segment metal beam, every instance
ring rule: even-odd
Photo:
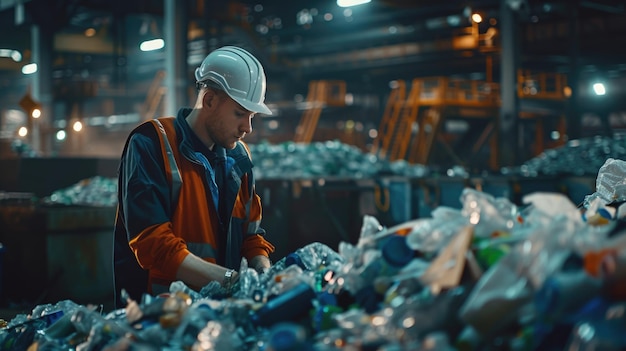
[[[187,37],[188,19],[186,6],[186,2],[174,0],[165,0],[165,40],[166,44],[165,49],[166,53],[165,64],[166,99],[165,110],[166,115],[175,116],[178,108],[185,106],[189,103],[186,98],[186,92],[189,85],[187,79]]]
[[[30,1],[31,0],[0,0],[0,11],[6,10],[16,6],[22,5]]]
[[[620,0],[618,4],[616,1],[609,1],[609,3],[601,3],[597,1],[584,1],[584,0],[580,2],[581,7],[585,7],[609,13],[625,13],[625,7],[624,3]]]
[[[500,166],[509,166],[517,164],[522,145],[518,131],[518,121],[519,103],[517,95],[517,71],[519,64],[520,37],[518,30],[518,14],[506,1],[502,1],[500,10],[501,38],[501,54],[500,77],[501,101],[499,124],[499,128]]]

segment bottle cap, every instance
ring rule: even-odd
[[[392,235],[385,243],[381,250],[383,258],[390,264],[397,267],[402,267],[409,263],[414,257],[414,252],[407,244],[405,236],[396,235]]]
[[[295,264],[296,265],[303,269],[307,269],[306,268],[303,263],[301,258],[298,254],[294,252],[287,255],[285,259],[285,266],[287,267]]]
[[[273,349],[278,351],[285,350],[291,350],[299,344],[298,338],[294,330],[289,329],[285,328],[280,328],[274,331],[271,337],[270,342],[273,347]]]
[[[269,346],[268,350],[281,351],[302,351],[309,350],[306,344],[307,332],[301,325],[291,322],[281,322],[271,327],[269,340]]]

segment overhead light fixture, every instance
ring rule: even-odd
[[[20,62],[22,59],[22,55],[19,51],[11,49],[0,49],[0,57],[4,57],[9,58],[16,62]]]
[[[162,39],[151,39],[153,40],[148,40],[141,43],[140,46],[140,50],[145,52],[146,51],[151,51],[158,50],[164,47],[164,40]]]
[[[87,37],[93,37],[95,36],[97,32],[95,28],[89,27],[91,28],[87,28],[84,32],[84,35]]]
[[[28,133],[28,128],[23,126],[24,127],[20,127],[18,131],[18,135],[21,137],[25,137]]]
[[[371,2],[371,0],[337,0],[337,5],[340,7],[349,7],[356,6],[364,4]]]
[[[25,75],[33,74],[33,73],[37,72],[37,64],[35,63],[29,63],[31,64],[27,64],[22,67],[22,73]]]
[[[473,13],[471,16],[472,21],[476,23],[481,23],[482,21],[482,17],[481,15],[477,13]]]
[[[79,121],[75,121],[73,125],[72,124],[72,129],[77,132],[80,132],[83,128],[83,124]]]
[[[601,96],[606,94],[606,89],[604,84],[599,82],[593,84],[592,87],[594,91],[594,92],[597,96]]]
[[[66,132],[63,130],[58,130],[56,134],[56,139],[59,141],[65,140],[66,138]]]

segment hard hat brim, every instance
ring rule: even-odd
[[[245,109],[252,112],[257,113],[269,115],[273,114],[271,110],[263,103],[258,104],[245,100],[246,101],[241,101],[237,99],[236,99],[231,96],[231,98]]]

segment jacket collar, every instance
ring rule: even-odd
[[[192,130],[186,120],[192,110],[191,108],[181,108],[178,112],[175,122],[175,127],[178,138],[180,144],[179,148],[181,153],[187,158],[195,162],[200,162],[196,159],[193,139],[197,137]],[[253,166],[251,161],[244,146],[238,143],[236,148],[232,150],[227,150],[221,146],[215,145],[213,152],[217,158],[226,158],[227,155],[232,158],[237,166],[236,171],[239,176],[250,171]]]

